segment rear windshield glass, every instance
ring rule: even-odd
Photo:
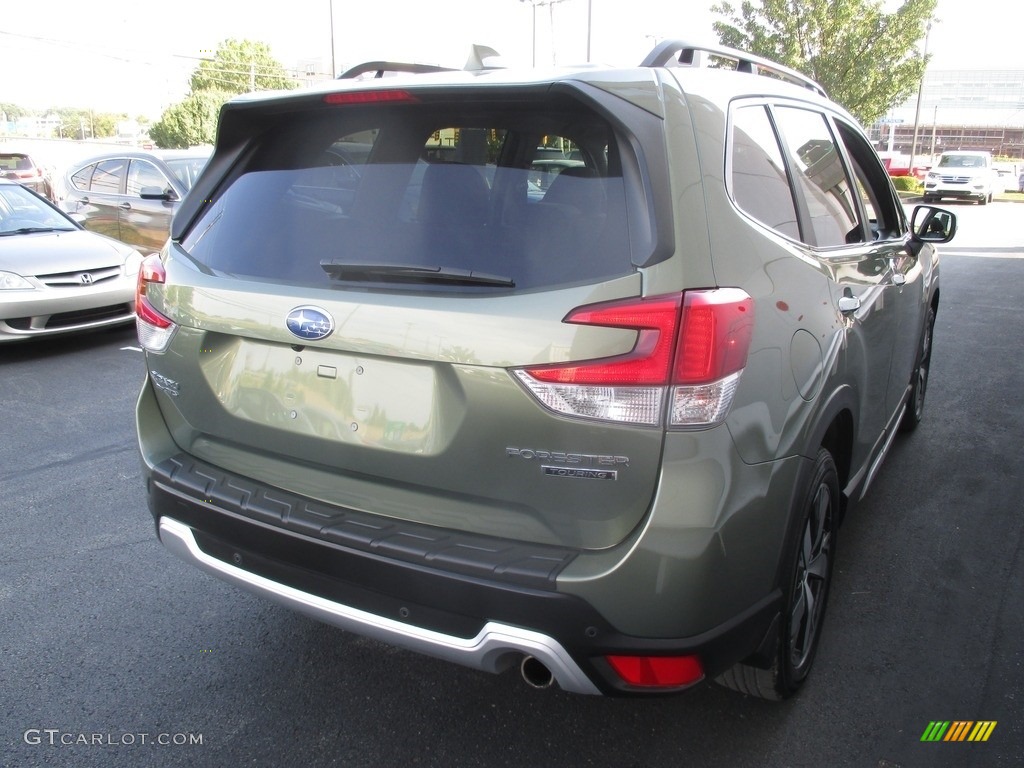
[[[564,99],[510,104],[470,101],[374,106],[345,106],[298,114],[262,134],[228,187],[214,200],[181,244],[193,258],[213,272],[303,285],[428,290],[527,290],[564,284],[594,282],[632,272],[621,157],[614,130],[606,120],[583,105]]]

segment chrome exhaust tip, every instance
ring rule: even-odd
[[[520,666],[520,672],[525,682],[533,688],[542,690],[551,687],[554,682],[554,677],[551,671],[544,663],[533,656],[528,655],[523,657]]]

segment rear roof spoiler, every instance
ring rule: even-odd
[[[369,61],[352,67],[339,75],[337,79],[353,79],[369,73],[374,73],[373,78],[383,78],[388,73],[424,74],[455,71],[460,71],[456,69],[437,65],[390,61]],[[483,45],[475,44],[471,46],[469,58],[461,71],[481,71],[502,68],[485,62],[486,60],[500,57],[499,53],[492,48]]]

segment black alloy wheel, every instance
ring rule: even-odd
[[[809,675],[814,659],[822,629],[832,575],[836,546],[836,535],[839,516],[840,492],[837,468],[830,452],[822,447],[817,455],[808,487],[799,511],[798,525],[785,562],[785,589],[774,660],[770,668],[766,669],[742,663],[737,664],[715,679],[721,685],[758,698],[777,701],[789,698],[797,692]]]
[[[907,403],[906,410],[900,424],[900,430],[904,432],[913,432],[923,419],[925,400],[928,384],[935,318],[935,308],[930,306],[927,312],[920,342],[917,364],[912,375],[911,388]]]

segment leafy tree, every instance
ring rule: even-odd
[[[116,136],[118,122],[129,119],[127,113],[99,113],[89,109],[63,107],[59,108],[55,107],[43,111],[45,115],[56,115],[60,120],[60,126],[54,131],[59,138],[101,138]]]
[[[29,115],[29,111],[12,103],[0,103],[0,114],[6,115],[8,121],[16,122],[19,118]]]
[[[166,109],[158,122],[149,127],[149,135],[157,146],[163,148],[184,148],[214,143],[220,107],[234,95],[256,90],[291,89],[297,86],[297,82],[289,77],[281,64],[271,57],[267,44],[245,40],[239,41],[229,39],[220,44],[213,57],[202,61],[192,74],[190,94],[182,101]]]
[[[158,122],[149,127],[149,136],[159,148],[188,148],[194,146],[214,143],[220,108],[233,94],[219,90],[201,90],[192,92],[182,101],[166,109]]]
[[[916,48],[935,9],[936,0],[904,0],[894,13],[884,13],[881,0],[743,0],[739,9],[726,0],[713,6],[712,11],[726,19],[712,24],[721,43],[772,59],[808,75],[821,84],[832,99],[841,104],[865,125],[873,123],[893,107],[905,101],[917,90],[927,62]]]
[[[190,85],[193,92],[212,90],[239,94],[253,91],[291,89],[297,86],[296,81],[288,76],[281,64],[271,56],[269,47],[264,43],[245,40],[239,41],[230,39],[221,43],[212,59],[202,61],[192,75]]]

